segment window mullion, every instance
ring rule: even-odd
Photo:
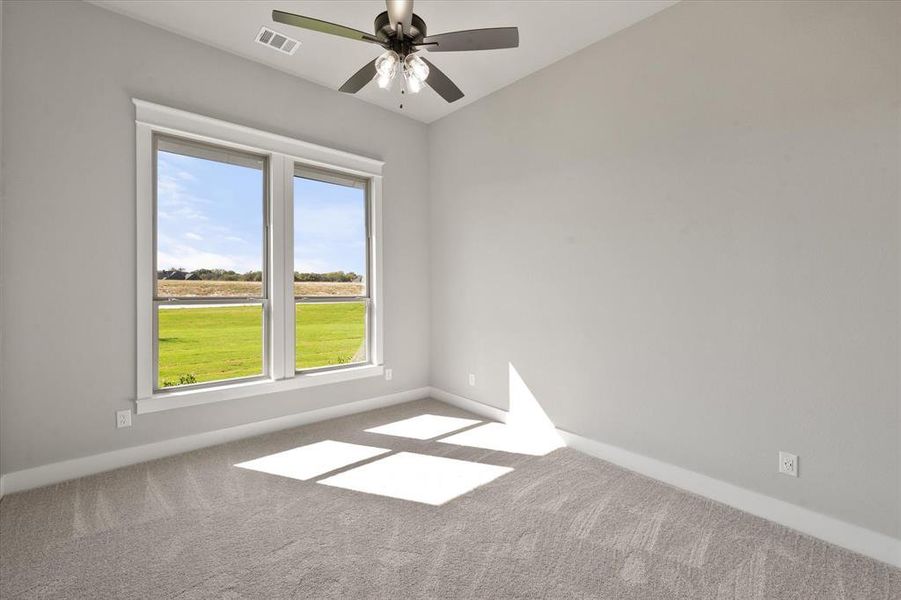
[[[285,365],[294,360],[293,312],[288,310],[289,306],[293,309],[293,304],[286,302],[286,297],[294,292],[292,284],[293,273],[290,278],[286,275],[294,267],[290,255],[286,250],[290,248],[291,232],[291,224],[289,216],[290,203],[286,188],[286,178],[290,178],[293,166],[285,155],[273,154],[270,159],[269,194],[269,245],[270,267],[269,277],[270,353],[270,374],[273,379],[283,379],[294,376],[294,368],[287,369]]]
[[[285,284],[280,301],[284,309],[285,350],[283,354],[283,368],[285,372],[285,377],[294,377],[295,373],[294,364],[296,349],[294,322],[294,179],[294,159],[283,156],[282,182],[281,186],[282,194],[282,221],[284,225],[284,243],[282,247],[284,280]]]
[[[286,378],[293,378],[295,374],[296,346],[294,284],[294,160],[283,155],[282,185],[283,243],[282,249],[283,257],[284,289],[280,301],[284,309],[284,318],[283,322],[284,338],[283,367]]]

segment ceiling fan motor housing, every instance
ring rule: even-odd
[[[398,37],[394,26],[391,23],[387,11],[378,14],[374,22],[374,28],[375,36],[387,47],[396,52],[402,57],[417,51],[414,45],[419,43],[427,36],[425,23],[418,15],[413,14],[411,19],[412,25],[409,31],[403,31],[403,38]]]

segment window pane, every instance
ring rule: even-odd
[[[226,296],[259,297],[263,294],[262,277],[264,249],[264,164],[262,159],[233,153],[215,148],[197,147],[160,138],[157,153],[157,297],[193,297]]]
[[[365,301],[331,302],[301,303],[296,305],[296,366],[297,370],[346,364],[366,362],[366,319],[367,305]]]
[[[158,310],[158,361],[159,367],[158,388],[259,375],[263,375],[263,308],[261,304],[247,305],[191,306],[160,306]]]
[[[366,259],[366,192],[362,185],[350,181],[345,185],[296,176],[294,180],[294,242],[295,296],[356,296],[365,295]]]

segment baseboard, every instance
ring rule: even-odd
[[[406,391],[323,408],[209,432],[202,433],[55,463],[5,474],[0,479],[0,496],[69,480],[210,446],[321,421],[429,397],[430,388],[423,387]]]
[[[901,540],[836,519],[811,510],[667,463],[584,437],[573,433],[557,429],[568,447],[655,479],[747,512],[836,545],[901,568]]]
[[[901,540],[780,500],[667,463],[566,431],[557,430],[568,447],[655,479],[747,512],[834,544],[901,568]],[[0,496],[93,474],[222,443],[419,399],[429,396],[472,413],[501,422],[506,422],[507,411],[432,387],[426,387],[233,427],[51,464],[6,474],[0,477]]]
[[[680,467],[557,428],[558,432],[568,447],[660,481],[766,519],[819,539],[901,568],[901,540],[762,494]],[[479,415],[506,422],[506,411],[432,387],[431,397]]]
[[[430,387],[430,397],[443,402],[457,407],[477,415],[503,423],[505,423],[507,418],[507,411],[461,396],[447,392],[438,388]]]

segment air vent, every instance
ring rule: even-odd
[[[256,42],[284,53],[292,56],[300,45],[299,41],[288,37],[264,26],[261,29],[256,38]]]

